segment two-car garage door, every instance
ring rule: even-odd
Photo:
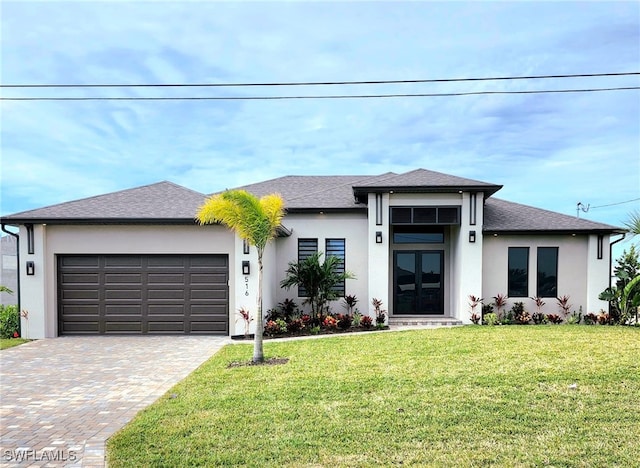
[[[58,314],[60,335],[83,334],[228,334],[228,255],[63,255],[58,257]]]

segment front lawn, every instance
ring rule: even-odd
[[[309,340],[265,343],[265,356],[290,358],[284,365],[227,367],[230,362],[250,360],[251,345],[228,345],[108,441],[108,466],[243,466],[376,466],[383,465],[474,466],[497,465],[518,466],[635,466],[640,458],[640,423],[638,417],[640,386],[640,329],[624,327],[549,326],[469,327],[344,336]]]
[[[0,338],[0,350],[13,347],[27,342],[31,340],[29,340],[21,338]]]

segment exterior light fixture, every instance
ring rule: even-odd
[[[250,273],[250,262],[248,261],[242,261],[242,274],[245,275],[249,275]]]
[[[249,242],[245,239],[243,239],[243,253],[245,254],[249,254],[250,252],[250,247]]]
[[[469,242],[471,243],[475,243],[476,241],[476,232],[475,230],[471,230],[470,232],[469,230]]]
[[[382,237],[382,231],[376,231],[376,237],[375,235],[376,243],[381,244],[383,242]]]
[[[28,276],[32,276],[35,275],[35,265],[33,261],[27,261],[26,264],[26,273]]]

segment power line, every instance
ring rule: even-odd
[[[629,203],[633,202],[638,201],[640,200],[640,198],[637,198],[633,199],[620,202],[603,205],[590,207],[592,208],[590,209],[595,209],[600,208],[614,206]]]
[[[617,73],[601,73],[554,75],[510,76],[490,77],[454,78],[432,79],[390,80],[344,81],[310,82],[273,82],[251,83],[202,83],[188,84],[184,83],[176,84],[4,84],[0,84],[0,88],[125,88],[148,87],[253,87],[276,86],[314,86],[347,85],[394,84],[457,82],[492,81],[546,79],[555,79],[601,77],[624,76],[640,75],[640,72],[621,72]]]
[[[529,94],[558,93],[579,93],[613,91],[640,90],[640,86],[628,87],[594,88],[578,89],[538,90],[504,91],[482,91],[451,93],[381,94],[359,95],[300,95],[278,96],[247,96],[183,97],[0,97],[0,101],[180,101],[248,100],[291,100],[314,99],[358,99],[381,98],[424,97],[445,97],[479,95],[506,95]]]

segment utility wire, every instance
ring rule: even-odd
[[[407,94],[382,94],[360,95],[307,95],[275,96],[249,96],[205,97],[85,97],[0,97],[0,101],[190,101],[241,100],[291,100],[314,99],[358,99],[381,98],[422,97],[444,97],[478,95],[503,95],[557,93],[578,93],[612,91],[639,90],[640,86],[633,87],[594,88],[580,89],[540,90],[508,91],[482,91],[451,93],[429,93]]]
[[[640,200],[640,198],[637,198],[633,199],[620,202],[603,205],[590,207],[592,208],[590,209],[595,209],[600,208],[614,206],[629,203]]]
[[[124,88],[147,87],[251,87],[274,86],[314,86],[347,85],[394,84],[429,83],[452,82],[495,81],[541,79],[555,79],[624,76],[640,75],[640,72],[621,72],[615,73],[570,74],[562,75],[545,75],[486,77],[464,78],[430,79],[396,80],[343,81],[311,82],[274,82],[252,83],[210,83],[182,84],[4,84],[0,84],[0,88]]]

